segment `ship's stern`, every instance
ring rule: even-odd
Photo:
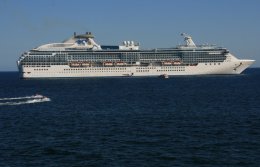
[[[18,61],[17,59],[17,66],[19,74],[20,79],[21,78],[24,78],[24,70],[23,63],[22,62],[25,57],[26,51],[25,53],[20,56],[22,57],[19,57]]]

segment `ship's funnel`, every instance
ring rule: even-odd
[[[181,36],[185,37],[184,38],[185,43],[186,41],[186,46],[191,47],[196,47],[195,43],[193,41],[191,36],[187,34],[183,33],[181,33]]]

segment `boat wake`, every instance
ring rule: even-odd
[[[27,99],[31,99],[35,97],[36,96],[23,96],[25,97],[21,97],[7,98],[0,98],[0,101],[13,100],[18,100]]]
[[[31,96],[18,97],[10,98],[0,98],[0,106],[9,105],[21,105],[26,104],[39,103],[51,101],[51,99],[41,95],[35,95]]]

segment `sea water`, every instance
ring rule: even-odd
[[[18,72],[0,72],[0,100],[0,116],[0,167],[33,167],[37,166],[51,167],[94,166],[118,167],[137,166],[152,167],[163,166],[167,167],[178,166],[259,166],[260,144],[260,68],[246,70],[242,75],[216,75],[194,76],[182,76],[176,77],[172,76],[168,79],[153,77],[131,77],[97,78],[53,79],[19,79]],[[34,99],[26,98],[36,94],[47,96],[50,100],[38,102]],[[20,99],[25,103],[19,103]]]

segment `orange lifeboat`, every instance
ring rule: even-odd
[[[74,62],[70,63],[70,66],[73,67],[79,67],[80,65],[80,63]]]
[[[173,61],[173,65],[180,65],[181,63],[182,62],[178,60],[174,60],[176,61]]]
[[[113,62],[103,62],[103,65],[106,66],[113,66]]]
[[[115,65],[120,66],[126,65],[126,63],[124,62],[116,62]]]
[[[161,65],[167,66],[172,65],[172,62],[170,61],[165,61],[161,63],[163,64]]]
[[[90,65],[90,63],[88,62],[82,62],[81,66],[84,67],[89,67]]]

